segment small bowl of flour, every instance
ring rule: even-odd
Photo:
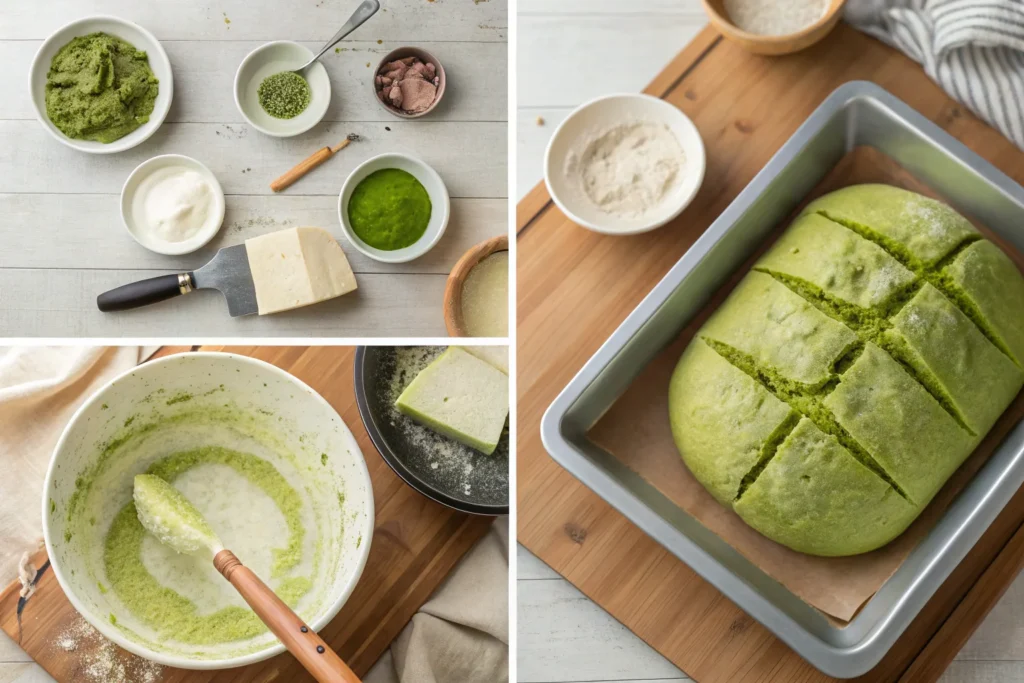
[[[705,150],[697,128],[684,113],[669,103],[649,95],[615,94],[592,100],[571,113],[553,134],[545,156],[545,180],[550,194],[560,209],[577,224],[600,233],[620,235],[646,232],[664,225],[679,215],[693,199],[702,182],[705,168]]]

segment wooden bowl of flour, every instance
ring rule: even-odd
[[[607,235],[626,235],[647,232],[667,224],[682,213],[695,196],[704,178],[705,166],[705,149],[699,132],[689,117],[673,105],[652,96],[640,94],[614,94],[595,99],[582,105],[570,114],[557,128],[547,148],[544,164],[545,181],[552,199],[567,217],[582,227]],[[664,128],[678,143],[678,169],[671,183],[657,202],[639,215],[624,215],[608,211],[594,200],[594,192],[584,186],[580,160],[590,156],[592,148],[618,127],[635,124],[653,124]]]
[[[740,28],[727,11],[727,4],[725,0],[702,0],[702,4],[711,24],[727,39],[753,53],[771,56],[789,54],[802,50],[818,42],[831,32],[840,19],[846,0],[830,0],[822,15],[815,21],[795,31],[779,35],[767,35]]]
[[[467,327],[463,311],[463,292],[466,281],[471,271],[486,258],[496,253],[509,250],[509,240],[507,235],[501,235],[484,241],[474,246],[463,255],[449,274],[446,284],[444,299],[444,317],[446,328],[451,337],[468,337],[473,336]]]

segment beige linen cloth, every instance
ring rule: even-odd
[[[508,620],[509,555],[508,518],[503,517],[496,520],[488,534],[477,543],[408,624],[387,652],[364,679],[364,683],[508,683]]]
[[[0,349],[0,470],[3,474],[0,478],[0,585],[5,585],[16,577],[18,561],[24,552],[38,547],[42,537],[42,491],[49,458],[62,430],[78,407],[95,391],[112,378],[138,364],[146,352],[139,347],[58,347],[24,346]]]
[[[0,586],[16,579],[18,562],[23,553],[37,548],[41,540],[41,502],[46,468],[52,449],[74,411],[97,389],[117,375],[149,357],[155,349],[135,347],[0,347],[0,473]],[[366,683],[506,683],[508,679],[508,519],[499,517],[488,534],[475,545],[412,620],[365,679]]]

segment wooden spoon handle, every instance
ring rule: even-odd
[[[270,185],[272,191],[279,192],[290,186],[309,172],[320,165],[332,156],[334,151],[329,147],[324,147],[311,155],[281,176],[274,180]]]
[[[243,565],[230,550],[222,550],[214,556],[214,566],[237,590],[258,616],[307,670],[321,683],[361,683],[359,678],[313,629],[309,628],[298,615],[249,569]]]

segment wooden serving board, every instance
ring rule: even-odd
[[[945,95],[910,59],[842,23],[825,41],[799,54],[771,59],[746,53],[708,27],[660,73],[646,90],[682,109],[697,124],[707,149],[707,172],[699,196],[675,222],[650,234],[625,237],[604,237],[574,225],[553,204],[541,183],[518,206],[518,531],[519,541],[667,658],[701,683],[756,681],[830,681],[557,464],[545,453],[538,428],[544,411],[579,369],[820,103],[838,86],[850,80],[873,80],[934,121],[1019,182],[1024,182],[1024,153]],[[878,666],[861,680],[919,682],[936,680],[1024,565],[1024,493],[1020,491]]]
[[[319,633],[361,677],[366,673],[464,554],[488,530],[492,518],[467,515],[444,507],[415,492],[397,477],[375,450],[359,418],[353,387],[354,347],[206,347],[202,350],[226,350],[267,361],[295,375],[326,398],[346,422],[362,449],[372,480],[376,517],[370,556],[357,587],[337,617]],[[17,581],[0,593],[0,627],[59,682],[90,680],[83,674],[96,639],[85,639],[72,651],[64,651],[54,643],[80,617],[64,595],[51,570],[40,577],[36,590],[22,609],[20,634],[17,615],[20,585]],[[146,683],[187,681],[197,683],[239,681],[313,681],[290,654],[285,653],[266,661],[240,669],[199,672],[164,667],[161,677]],[[163,348],[155,357],[190,350],[186,347]],[[130,668],[134,656],[118,648],[117,655]],[[41,552],[34,563],[39,568],[47,559]]]

